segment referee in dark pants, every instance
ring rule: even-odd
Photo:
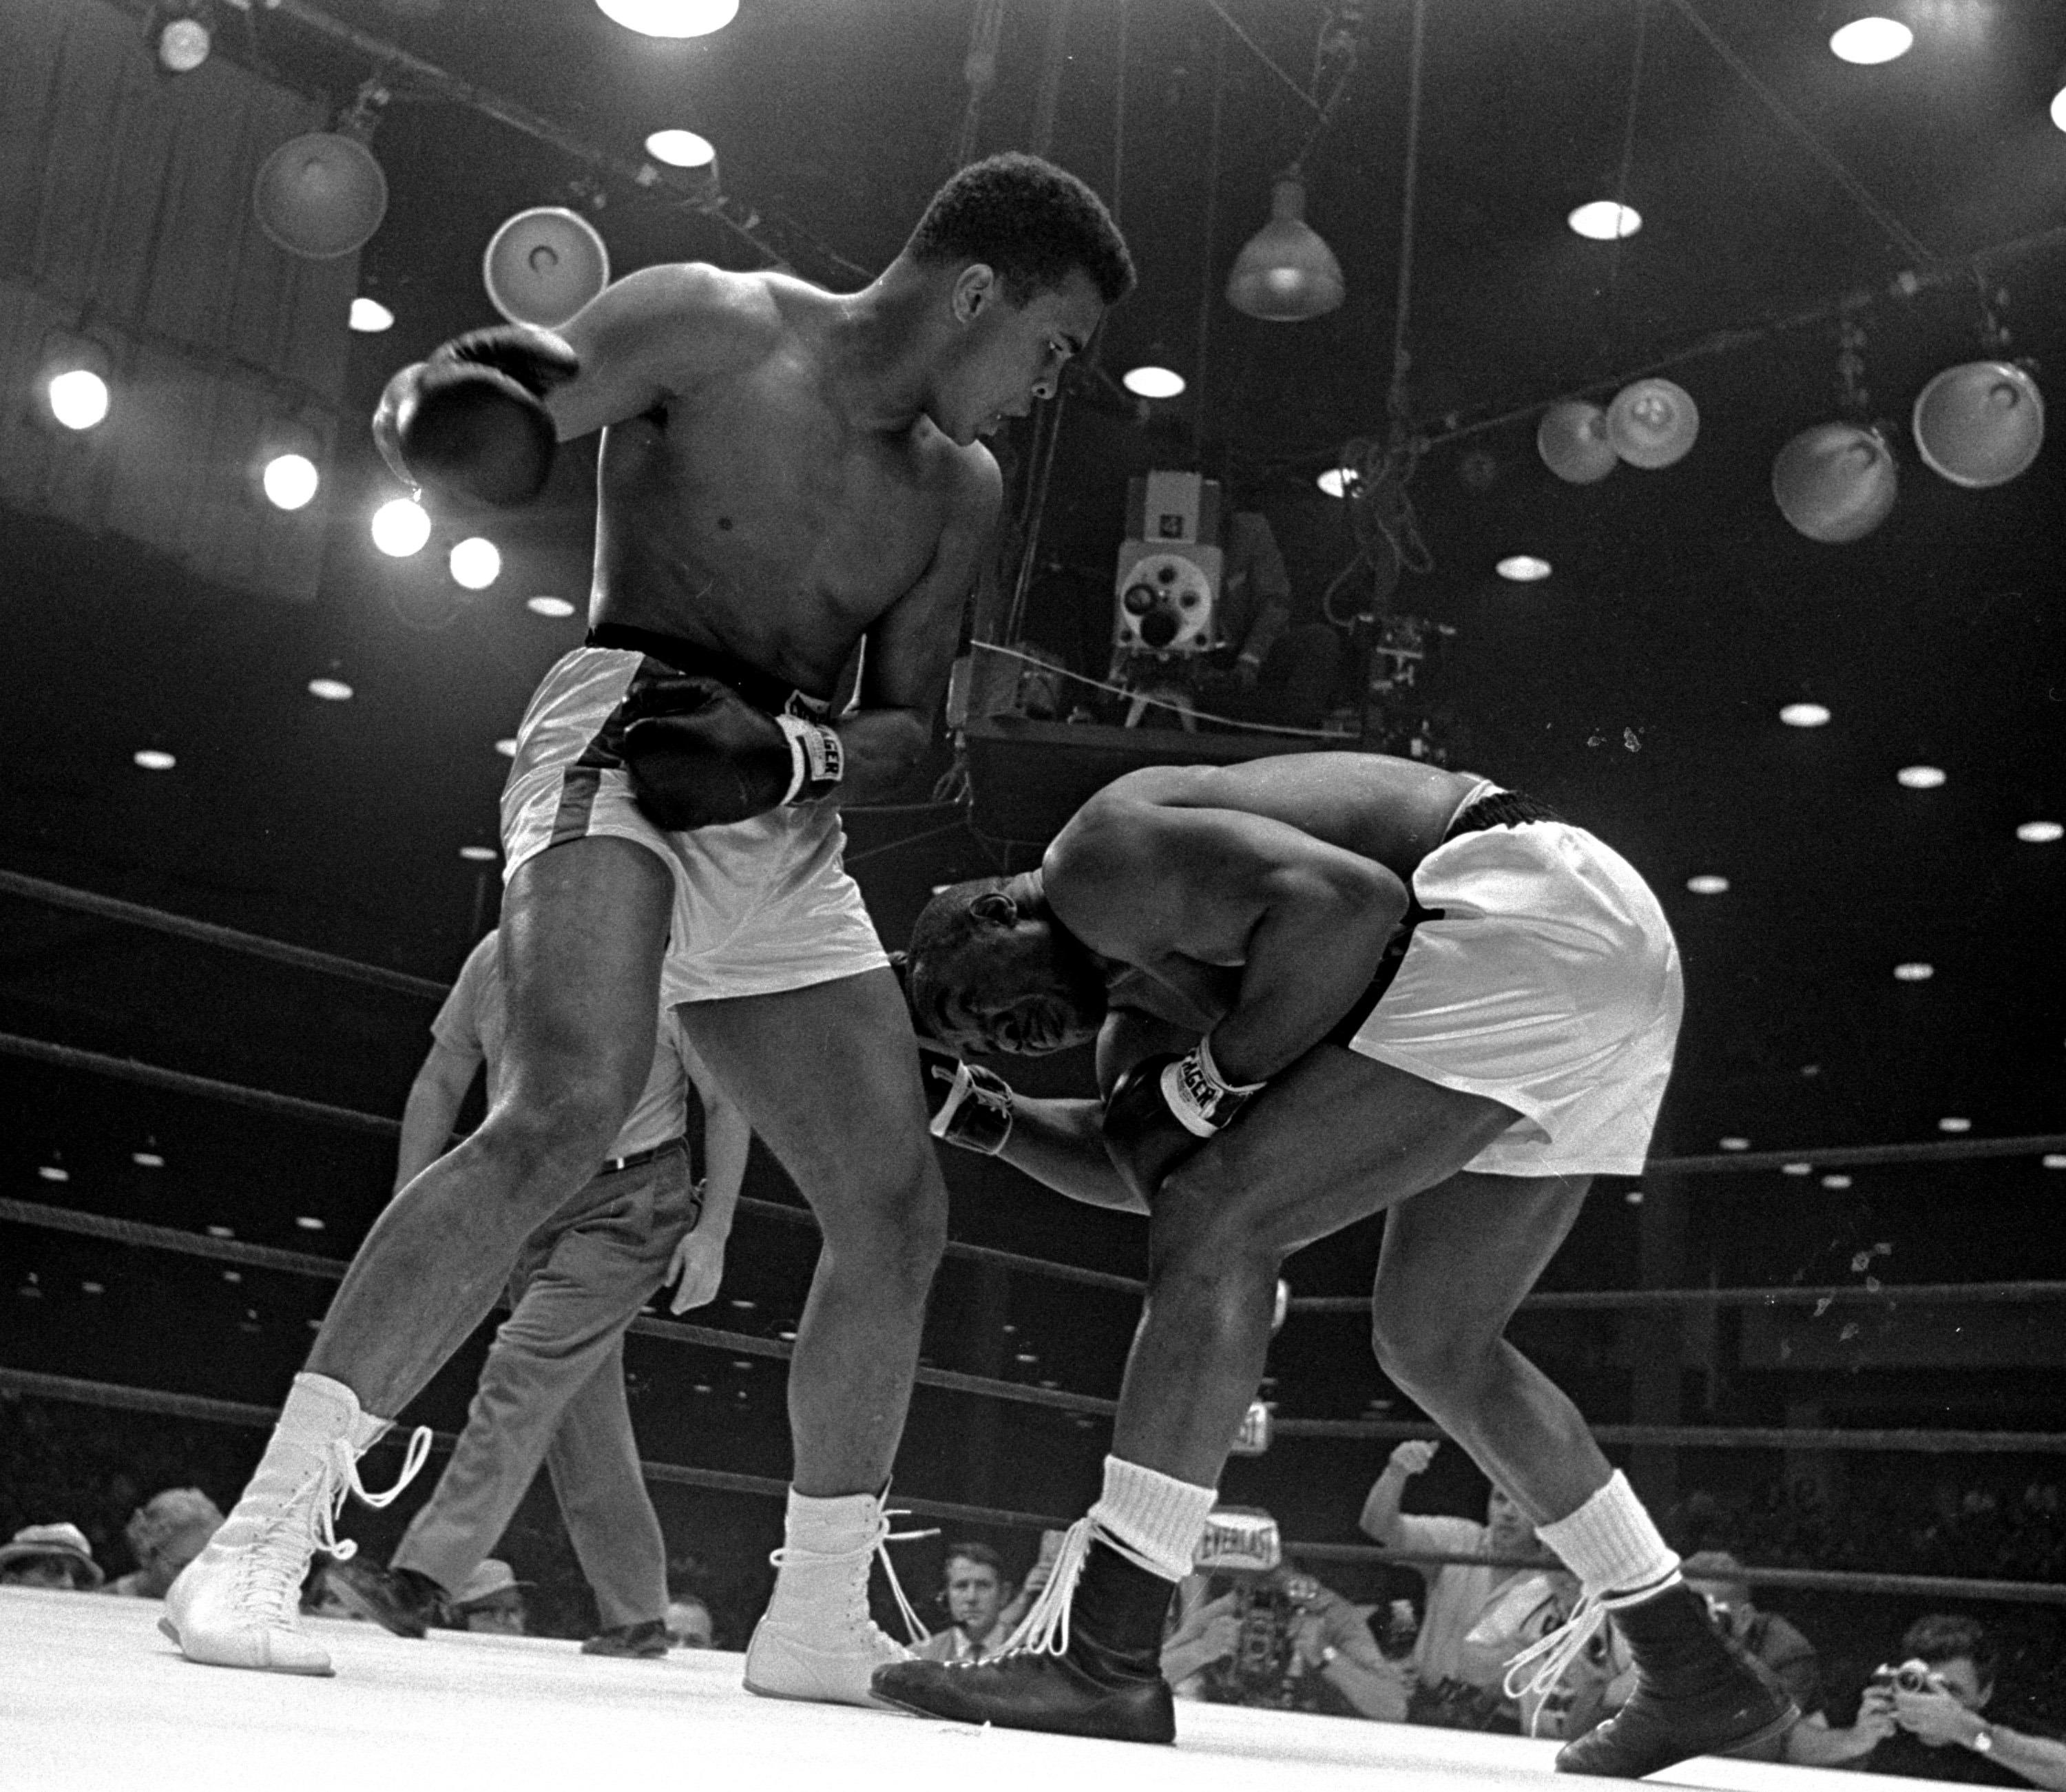
[[[665,1283],[674,1282],[674,1312],[706,1304],[716,1295],[751,1134],[743,1114],[717,1093],[669,1012],[662,1015],[653,1066],[644,1089],[597,1174],[525,1243],[508,1287],[512,1312],[496,1335],[452,1459],[386,1569],[354,1559],[330,1562],[326,1572],[345,1602],[399,1634],[420,1636],[496,1543],[543,1462],[549,1473],[575,1551],[596,1598],[602,1628],[583,1645],[588,1653],[658,1656],[667,1652],[664,1542],[642,1474],[623,1384],[622,1337],[630,1321]],[[413,1085],[405,1110],[395,1187],[397,1193],[443,1150],[476,1071],[484,1066],[492,1103],[504,1035],[504,1004],[496,934],[478,943],[432,1025],[434,1044]],[[700,1093],[704,1178],[696,1177],[691,1110]]]

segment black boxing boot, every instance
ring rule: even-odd
[[[1074,1527],[1048,1584],[1004,1652],[985,1661],[948,1663],[915,1660],[884,1666],[874,1673],[871,1688],[878,1700],[918,1713],[965,1723],[1166,1745],[1176,1739],[1172,1693],[1161,1672],[1160,1653],[1174,1583],[1136,1564],[1092,1530],[1088,1518]]]
[[[322,1567],[325,1583],[348,1608],[401,1637],[421,1640],[431,1626],[449,1624],[447,1591],[430,1576],[412,1569],[386,1567],[356,1558],[345,1559],[327,1557]]]
[[[1612,1610],[1611,1617],[1628,1643],[1639,1674],[1636,1690],[1619,1713],[1559,1749],[1555,1765],[1559,1772],[1638,1779],[1699,1754],[1750,1754],[1784,1734],[1801,1714],[1783,1689],[1716,1635],[1702,1599],[1684,1583],[1675,1583],[1646,1599]]]

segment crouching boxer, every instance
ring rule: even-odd
[[[1639,875],[1605,844],[1527,797],[1408,760],[1332,752],[1129,773],[1092,797],[1055,838],[1037,873],[953,886],[928,905],[911,937],[909,991],[918,1022],[950,1048],[1039,1053],[1096,1037],[1100,1101],[1026,1099],[974,1067],[930,1066],[938,1135],[1004,1158],[1071,1197],[1150,1215],[1150,1266],[1144,1314],[1128,1362],[1103,1490],[1005,1656],[973,1668],[903,1663],[877,1671],[877,1693],[902,1707],[952,1719],[1144,1741],[1173,1739],[1173,1704],[1156,1660],[1172,1590],[1189,1567],[1226,1454],[1263,1370],[1278,1268],[1289,1253],[1379,1210],[1388,1214],[1373,1300],[1373,1344],[1383,1371],[1511,1494],[1583,1584],[1582,1606],[1538,1669],[1553,1678],[1611,1610],[1639,1668],[1639,1685],[1620,1716],[1560,1751],[1562,1770],[1634,1778],[1693,1755],[1756,1745],[1791,1721],[1792,1709],[1721,1645],[1651,1519],[1566,1397],[1504,1338],[1506,1322],[1570,1229],[1593,1175],[1639,1171],[1668,1073],[1682,1007],[1680,965],[1663,914]]]

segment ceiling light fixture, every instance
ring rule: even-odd
[[[1688,878],[1686,887],[1692,893],[1703,895],[1716,895],[1727,893],[1730,887],[1729,881],[1726,877],[1713,874],[1701,874]]]
[[[495,849],[480,845],[466,845],[458,850],[462,859],[472,862],[488,863],[495,862],[498,856]]]
[[[1809,702],[1798,702],[1786,705],[1780,711],[1780,720],[1787,725],[1800,728],[1812,728],[1824,726],[1830,721],[1832,712],[1824,705]]]
[[[265,462],[261,474],[261,484],[267,499],[277,509],[290,512],[302,509],[314,498],[321,480],[316,464],[308,456],[294,452],[273,456]]]
[[[1632,208],[1610,201],[1594,201],[1578,206],[1568,214],[1567,224],[1574,233],[1590,240],[1607,241],[1632,236],[1642,228],[1642,217]]]
[[[1942,1117],[1938,1122],[1938,1130],[1948,1133],[1964,1133],[1971,1131],[1972,1124],[1971,1118],[1962,1117]]]
[[[339,702],[350,700],[354,694],[353,687],[341,679],[328,677],[318,677],[309,681],[307,690],[314,695],[326,701]]]
[[[612,21],[639,34],[662,39],[683,39],[704,35],[724,27],[737,14],[739,0],[596,0],[600,10]]]
[[[1228,302],[1237,310],[1262,321],[1290,322],[1309,321],[1333,311],[1344,302],[1346,288],[1339,262],[1323,239],[1303,219],[1306,190],[1302,178],[1294,168],[1274,183],[1270,219],[1243,245],[1230,270],[1225,292]]]
[[[654,132],[645,140],[645,150],[656,160],[671,167],[696,168],[707,166],[715,160],[716,153],[714,144],[701,135],[685,129],[674,128]]]
[[[1144,364],[1128,370],[1122,377],[1121,383],[1127,390],[1140,397],[1151,399],[1166,399],[1179,396],[1186,388],[1187,382],[1175,371],[1161,366]]]
[[[517,742],[514,737],[504,737],[496,740],[494,744],[495,751],[500,756],[514,759],[517,747]]]
[[[180,75],[192,72],[207,62],[213,48],[213,31],[208,0],[159,0],[151,8],[144,29],[160,68],[166,75]]]
[[[1723,1137],[1719,1141],[1720,1149],[1727,1152],[1740,1152],[1748,1150],[1750,1147],[1750,1140],[1740,1136]]]
[[[541,616],[553,618],[562,618],[574,614],[574,606],[568,601],[556,596],[541,594],[532,596],[525,600],[526,608]]]
[[[1853,20],[1834,32],[1829,40],[1829,48],[1840,59],[1859,66],[1877,65],[1896,59],[1913,47],[1914,33],[1907,26],[1890,18],[1870,16]]]
[[[1853,1186],[1853,1178],[1847,1174],[1834,1174],[1823,1176],[1820,1180],[1821,1186],[1828,1189],[1841,1190]]]
[[[1902,982],[1918,983],[1930,979],[1934,975],[1933,964],[1920,962],[1906,962],[1895,965],[1893,973],[1896,979]]]
[[[1946,782],[1946,773],[1940,768],[1926,764],[1914,764],[1902,768],[1896,774],[1898,782],[1904,788],[1919,790],[1940,788]]]
[[[392,310],[375,300],[360,295],[352,300],[349,314],[349,327],[354,332],[369,334],[384,332],[393,326],[395,320]]]
[[[49,417],[66,429],[77,433],[95,428],[106,418],[111,405],[111,359],[107,349],[97,341],[60,331],[54,333],[44,342],[38,378]]]
[[[2060,822],[2049,820],[2035,820],[2019,824],[2015,831],[2018,840],[2028,843],[2040,844],[2056,842],[2066,833],[2066,829]]]
[[[1339,499],[1349,497],[1356,482],[1355,476],[1349,469],[1340,467],[1333,467],[1323,471],[1317,477],[1316,483],[1320,491],[1331,497]]]
[[[431,525],[427,513],[411,498],[395,498],[379,506],[371,519],[371,531],[375,545],[383,553],[394,557],[407,557],[420,551],[428,540]]]
[[[501,570],[501,556],[494,544],[485,537],[474,537],[462,540],[453,546],[448,558],[450,574],[455,582],[468,590],[481,590],[493,584]]]
[[[1551,576],[1552,569],[1550,562],[1537,556],[1523,553],[1507,556],[1497,562],[1495,570],[1502,579],[1517,583],[1540,582]]]
[[[140,768],[150,771],[168,771],[176,765],[175,756],[161,749],[147,748],[139,750],[132,755],[133,762]]]

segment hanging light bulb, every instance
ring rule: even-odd
[[[1273,189],[1271,219],[1242,247],[1230,271],[1226,288],[1227,302],[1242,313],[1265,321],[1299,322],[1318,318],[1340,306],[1345,296],[1345,285],[1339,262],[1327,245],[1303,219],[1305,184],[1295,171],[1278,180]]]

